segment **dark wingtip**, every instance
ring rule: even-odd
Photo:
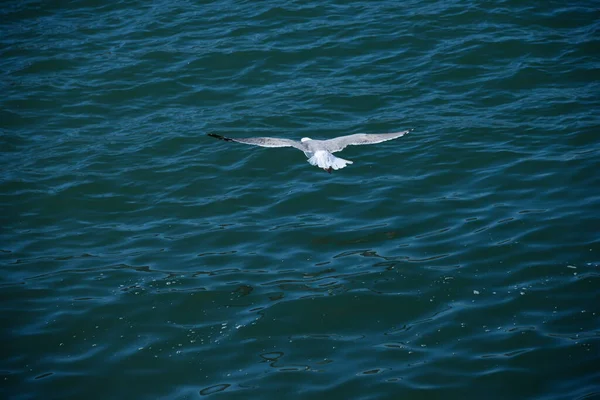
[[[226,141],[233,141],[232,139],[219,135],[211,133],[209,133],[208,136],[213,137],[217,139],[223,140]]]

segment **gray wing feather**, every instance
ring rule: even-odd
[[[410,132],[410,130],[400,132],[379,134],[366,134],[362,133],[339,137],[324,141],[324,143],[328,151],[332,153],[340,151],[349,145],[363,145],[379,143],[401,137]]]
[[[219,139],[227,141],[231,141],[250,145],[254,145],[264,147],[274,148],[287,147],[293,147],[298,149],[304,151],[304,148],[301,143],[293,140],[287,139],[274,138],[266,137],[242,138],[229,138],[214,134],[209,134],[209,136]]]

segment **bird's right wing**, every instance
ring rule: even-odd
[[[207,135],[221,140],[227,141],[231,141],[250,145],[254,145],[264,147],[274,148],[285,147],[293,147],[298,149],[304,151],[304,148],[301,143],[293,140],[287,139],[274,138],[266,137],[242,138],[237,139],[233,138],[230,138],[215,134],[209,134]]]
[[[340,151],[349,145],[363,145],[379,143],[401,137],[410,132],[410,130],[400,132],[377,134],[368,134],[362,133],[338,137],[324,141],[328,151],[332,153]]]

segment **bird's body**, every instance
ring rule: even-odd
[[[332,169],[335,170],[340,169],[354,162],[334,156],[333,153],[340,151],[349,145],[357,145],[374,144],[398,138],[411,131],[407,130],[402,132],[378,134],[357,134],[339,137],[327,140],[314,140],[310,138],[302,138],[300,142],[288,139],[273,138],[267,137],[243,138],[237,139],[229,138],[214,134],[209,134],[209,136],[222,140],[235,142],[264,147],[293,147],[303,151],[308,158],[308,162],[312,165],[317,166],[331,173]]]

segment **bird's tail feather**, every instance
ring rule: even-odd
[[[316,151],[313,156],[308,159],[308,162],[312,165],[317,166],[326,170],[330,168],[335,170],[343,168],[347,165],[354,162],[337,157],[326,151]]]

